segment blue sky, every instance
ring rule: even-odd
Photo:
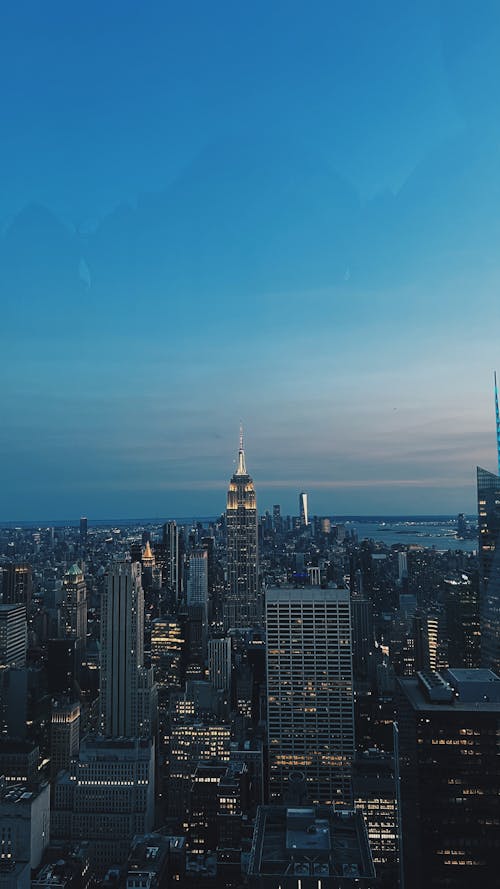
[[[0,40],[1,115],[0,270],[1,321],[0,520],[54,517],[214,514],[223,510],[242,417],[246,428],[247,456],[262,510],[279,501],[285,511],[296,512],[298,491],[309,490],[311,513],[473,512],[475,464],[496,469],[492,374],[499,361],[500,121],[498,114],[500,13],[495,2],[381,2],[131,3],[21,3],[4,11]]]

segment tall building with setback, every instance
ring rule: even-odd
[[[397,692],[404,870],[405,889],[444,889],[449,886],[455,889],[494,885],[498,878],[498,861],[500,850],[499,808],[500,788],[500,679],[491,671],[483,669],[450,669],[442,672],[422,671],[416,677],[399,679]]]
[[[256,498],[254,484],[246,469],[242,434],[241,433],[237,468],[230,481],[227,497],[226,521],[227,527],[227,591],[224,610],[224,621],[226,628],[247,628],[260,623],[262,619],[258,580],[258,527]]]
[[[350,597],[349,590],[309,588],[305,589],[271,589],[266,592],[267,654],[267,704],[270,800],[279,801],[285,793],[290,773],[299,770],[305,778],[311,803],[349,804],[351,800],[350,769],[354,751],[354,727]]]
[[[479,584],[480,606],[481,655],[482,666],[500,672],[500,477],[478,467],[477,476],[479,542]]]
[[[143,666],[144,622],[144,597],[141,582],[141,566],[139,562],[114,562],[110,567],[102,597],[101,616],[100,728],[102,734],[111,737],[148,737],[152,735],[151,717],[152,703],[154,695],[152,669]]]

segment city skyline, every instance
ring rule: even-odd
[[[141,13],[131,4],[88,4],[84,12],[56,4],[42,14],[34,1],[5,14],[0,69],[5,83],[3,165],[9,172],[0,200],[0,292],[2,296],[1,521],[36,517],[218,514],[222,509],[237,420],[243,416],[260,503],[267,509],[276,501],[293,513],[297,489],[312,492],[311,509],[319,514],[472,512],[475,465],[494,466],[490,379],[498,360],[498,155],[499,11],[495,3],[425,2],[406,9],[393,0],[378,4],[318,3],[312,13],[301,4],[257,4],[240,16],[224,0],[214,9],[195,2],[188,11],[153,2]]]

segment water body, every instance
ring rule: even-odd
[[[346,518],[342,521],[348,531],[356,529],[359,540],[372,539],[388,546],[397,544],[405,546],[412,545],[418,545],[442,551],[457,550],[468,552],[478,551],[478,543],[476,535],[471,539],[457,539],[456,534],[456,517],[451,518],[425,519],[406,517],[400,520],[382,519],[377,521],[352,519]],[[471,530],[475,529],[477,520],[473,516],[468,521],[468,526]]]

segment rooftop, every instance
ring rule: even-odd
[[[360,812],[348,810],[335,810],[329,806],[290,808],[283,806],[259,806],[249,864],[249,876],[273,877],[315,878],[319,880],[334,877],[350,880],[362,880],[365,886],[372,885],[375,873],[363,818]]]

